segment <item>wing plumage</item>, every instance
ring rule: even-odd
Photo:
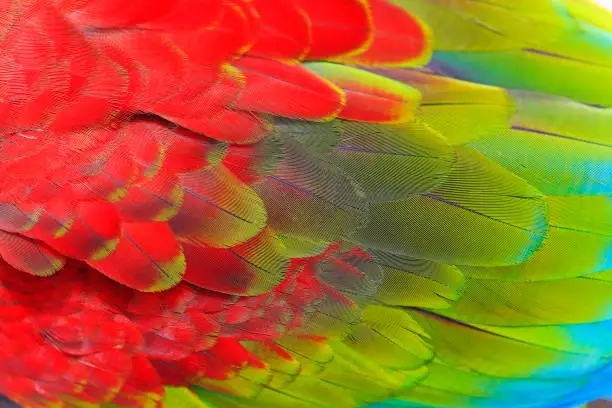
[[[612,28],[609,15],[588,1],[364,0],[160,0],[156,2],[104,0],[13,0],[0,4],[1,81],[0,116],[0,392],[25,407],[184,407],[191,408],[288,407],[568,407],[611,394],[612,244]]]

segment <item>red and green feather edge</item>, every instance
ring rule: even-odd
[[[304,312],[317,301],[349,302],[344,295],[317,278],[312,266],[324,259],[332,261],[339,251],[335,243],[313,257],[271,261],[282,271],[266,281],[254,275],[247,261],[254,257],[273,258],[274,231],[260,214],[249,185],[260,179],[257,152],[270,130],[268,115],[322,121],[338,118],[377,123],[409,121],[418,102],[418,92],[356,69],[317,62],[306,68],[302,61],[329,61],[372,66],[418,66],[430,59],[427,28],[400,8],[385,0],[173,0],[133,0],[58,1],[4,2],[0,9],[4,22],[0,30],[3,51],[17,62],[1,71],[8,96],[0,107],[7,142],[0,147],[2,155],[13,160],[0,163],[0,171],[11,176],[0,181],[0,202],[14,204],[2,207],[0,238],[0,359],[3,368],[0,391],[27,407],[80,406],[162,406],[165,387],[193,385],[224,392],[224,382],[247,368],[265,368],[265,357],[290,358],[273,340],[301,324]],[[187,388],[168,388],[167,407],[178,397],[182,406],[200,406]],[[251,216],[247,226],[223,218],[223,213]],[[301,342],[326,342],[324,337],[304,335]],[[210,177],[205,186],[184,174]],[[244,203],[224,203],[228,196],[237,197]],[[174,189],[180,181],[189,195]],[[356,256],[368,257],[358,249],[349,249]],[[208,207],[193,197],[205,197]]]

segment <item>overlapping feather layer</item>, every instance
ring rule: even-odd
[[[1,81],[0,198],[0,392],[26,407],[268,407],[449,406],[519,407],[572,406],[607,394],[611,376],[612,254],[612,18],[591,3],[577,0],[502,1],[446,0],[133,0],[12,0],[0,4]]]

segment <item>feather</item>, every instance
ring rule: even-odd
[[[417,311],[409,313],[417,322],[431,337],[431,343],[436,352],[437,357],[447,364],[484,374],[497,377],[545,379],[565,379],[581,377],[598,371],[607,365],[607,361],[600,359],[596,356],[585,357],[567,352],[544,348],[481,330],[460,321],[437,316],[424,312]],[[478,344],[478,349],[472,346]],[[498,352],[504,350],[503,354]]]
[[[253,187],[264,202],[268,215],[268,223],[272,229],[282,234],[303,238],[314,241],[332,242],[343,236],[347,236],[356,230],[364,215],[363,195],[343,173],[293,140],[284,137],[282,141],[285,151],[284,158],[272,175],[268,176],[265,182],[259,184]]]
[[[548,195],[575,195],[610,194],[610,185],[612,170],[612,147],[609,137],[609,129],[612,128],[611,111],[584,106],[564,99],[546,97],[536,94],[514,93],[514,98],[518,103],[518,109],[512,120],[512,131],[501,136],[497,136],[474,142],[471,146],[508,168]],[[520,152],[515,150],[510,146],[521,146]],[[498,152],[504,149],[504,157],[500,157]],[[555,111],[559,116],[550,114]]]
[[[334,83],[346,93],[346,101],[344,107],[339,114],[340,118],[359,121],[378,123],[397,123],[410,121],[414,116],[417,107],[420,101],[420,94],[414,88],[368,72],[363,70],[343,65],[320,62],[313,62],[306,65],[308,69]]]
[[[428,46],[430,41],[430,34],[427,28],[420,21],[400,7],[390,2],[376,0],[368,2],[371,14],[373,29],[372,39],[367,48],[354,55],[350,55],[339,60],[362,65],[409,66],[422,65],[430,59],[430,50]]]
[[[100,260],[88,261],[89,264],[106,275],[128,286],[145,291],[158,291],[174,286],[180,281],[185,269],[185,257],[169,226],[164,223],[122,223],[122,234],[115,250],[108,256]]]
[[[23,237],[19,235],[0,231],[0,257],[7,263],[11,265],[18,270],[40,276],[46,276],[54,274],[64,266],[65,260],[61,255],[50,249],[46,245]]]
[[[488,266],[516,264],[525,261],[541,246],[547,229],[545,204],[539,192],[500,166],[469,149],[458,149],[457,161],[451,173],[444,182],[427,193],[414,196],[406,200],[370,205],[368,224],[355,235],[355,239],[367,247],[449,263]],[[404,219],[403,224],[398,224],[393,220]],[[445,224],[438,223],[439,219],[445,219]]]
[[[273,0],[255,0],[253,3],[259,17],[259,33],[256,41],[250,49],[248,54],[275,59],[300,60],[304,58],[311,46],[312,33],[308,16],[303,9],[296,7],[293,2],[277,2]]]
[[[457,267],[427,260],[402,256],[378,250],[370,250],[376,263],[383,268],[383,278],[376,295],[377,299],[388,305],[433,308],[447,308],[460,299],[463,294],[464,282],[464,275]]]
[[[477,277],[492,278],[503,280],[518,280],[523,281],[544,280],[585,276],[606,270],[611,268],[610,254],[612,250],[611,225],[608,220],[612,219],[612,202],[610,196],[550,196],[545,198],[549,211],[549,226],[548,235],[542,245],[529,260],[518,265],[496,268],[463,268],[464,272],[468,275]],[[577,247],[581,247],[581,253],[578,257],[572,250]]]
[[[383,68],[374,71],[392,79],[409,84],[420,91],[422,96],[422,102],[420,106],[419,119],[442,135],[453,145],[461,145],[484,138],[495,136],[501,137],[507,134],[511,115],[515,109],[515,104],[506,90],[469,82],[461,81],[427,72],[414,70],[403,70]]]
[[[226,248],[217,248],[197,245],[184,244],[183,248],[187,262],[185,280],[198,286],[219,292],[244,295],[252,295],[265,293],[278,285],[283,278],[288,261],[284,256],[281,242],[270,230],[264,229],[259,234],[245,242]]]
[[[299,118],[313,120],[323,120],[335,117],[344,105],[344,94],[332,84],[318,76],[311,73],[298,64],[288,64],[260,58],[244,57],[234,64],[243,74],[246,82],[245,87],[240,93],[233,105],[239,109],[257,111],[290,118]],[[308,103],[314,98],[321,104]]]
[[[311,40],[306,59],[318,60],[355,53],[366,47],[372,40],[372,18],[367,2],[360,0],[333,0],[326,4],[319,3],[306,0],[297,0],[296,3],[307,17],[311,28]]]
[[[342,132],[342,139],[330,156],[330,161],[335,164],[357,183],[371,203],[391,201],[408,198],[413,194],[427,192],[443,181],[451,171],[455,158],[454,152],[444,139],[423,123],[415,120],[414,122],[381,126],[341,120],[338,125]]]
[[[172,232],[185,241],[196,244],[201,243],[217,247],[225,247],[244,242],[258,234],[265,226],[267,218],[266,209],[263,202],[250,187],[242,183],[223,166],[219,165],[208,170],[181,175],[181,181],[184,191],[184,198],[180,210],[169,222]]]

